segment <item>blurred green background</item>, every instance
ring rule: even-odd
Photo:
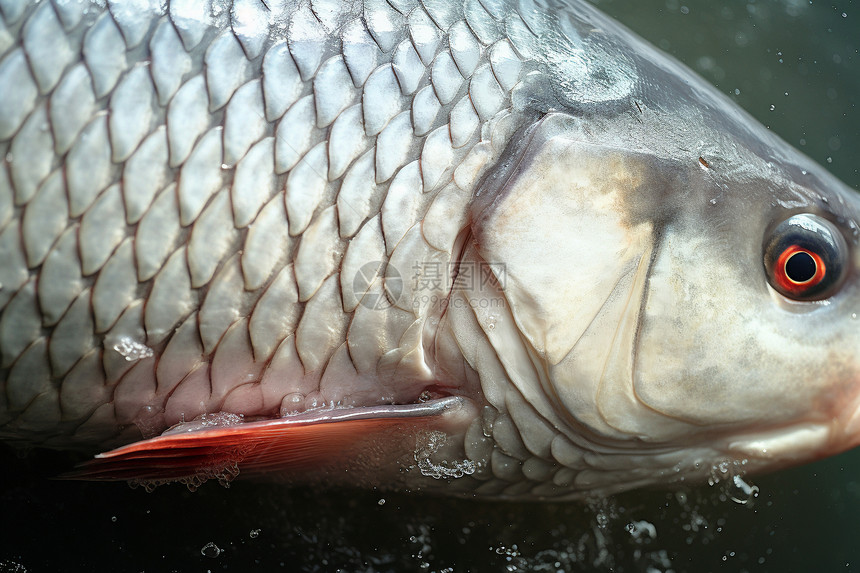
[[[684,62],[732,98],[760,121],[855,188],[860,189],[858,150],[860,143],[860,30],[860,3],[849,0],[822,2],[818,0],[687,1],[677,0],[591,0],[595,5],[651,42]]]
[[[751,479],[761,490],[751,505],[732,502],[732,491],[721,485],[675,493],[635,492],[596,504],[499,504],[360,491],[327,492],[239,482],[226,490],[212,483],[193,494],[180,487],[160,488],[150,495],[122,484],[82,484],[42,480],[70,462],[64,454],[20,458],[2,450],[0,484],[0,571],[118,571],[447,571],[860,571],[860,451],[800,468]],[[859,190],[858,149],[860,142],[860,10],[857,3],[786,0],[750,1],[600,0],[597,6],[692,67],[766,125]]]

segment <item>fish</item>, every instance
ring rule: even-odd
[[[515,499],[579,499],[647,486],[670,487],[730,474],[770,471],[844,451],[860,444],[857,339],[858,198],[852,190],[759,124],[693,72],[579,0],[133,1],[0,2],[0,434],[0,440],[16,446],[67,449],[97,455],[65,476],[155,485],[253,477]]]

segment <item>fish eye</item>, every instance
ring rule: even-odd
[[[828,220],[814,214],[797,214],[783,221],[773,229],[765,244],[764,265],[771,286],[780,293],[788,298],[801,301],[821,300],[832,295],[840,284],[844,273],[847,245],[841,232]]]

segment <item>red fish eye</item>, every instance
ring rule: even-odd
[[[790,245],[780,254],[775,264],[774,277],[779,286],[787,292],[800,294],[809,289],[818,285],[826,276],[826,265],[820,256],[816,253],[796,245]]]
[[[798,301],[816,301],[832,297],[846,275],[846,264],[850,259],[850,252],[842,231],[832,222],[814,214],[800,213],[785,219],[769,232],[764,248],[764,268],[771,287],[787,298]]]

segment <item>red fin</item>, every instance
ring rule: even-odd
[[[421,404],[356,408],[313,412],[277,419],[173,433],[133,443],[99,455],[62,477],[66,479],[114,481],[126,480],[147,485],[178,481],[194,486],[212,478],[228,482],[240,472],[244,475],[279,474],[318,474],[351,466],[362,467],[392,465],[405,453],[414,448],[416,431],[454,424],[458,427],[462,425],[465,401],[459,398],[446,398]]]

